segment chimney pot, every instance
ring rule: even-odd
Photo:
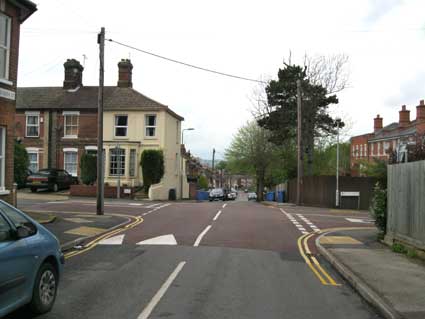
[[[424,100],[420,100],[419,104],[416,108],[417,110],[417,114],[416,118],[417,122],[425,121],[425,107]]]
[[[119,87],[125,88],[126,87],[128,88],[132,88],[132,72],[133,66],[130,59],[121,59],[121,60],[118,64],[119,73],[119,77],[117,85]]]
[[[67,60],[64,64],[64,77],[63,88],[66,89],[75,89],[80,86],[82,86],[82,74],[84,69],[83,67],[78,60],[72,59],[67,59]]]

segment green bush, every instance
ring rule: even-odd
[[[81,157],[80,161],[81,181],[86,185],[93,185],[97,178],[97,157],[93,155],[89,154],[83,154]]]
[[[406,254],[407,254],[408,251],[405,246],[399,243],[394,243],[392,246],[392,251],[397,253]]]
[[[379,181],[374,188],[372,202],[371,210],[373,215],[375,219],[375,224],[378,228],[380,230],[385,234],[386,233],[387,217],[387,190],[383,189]]]
[[[201,175],[198,180],[198,188],[201,189],[208,189],[208,180],[206,176],[202,175]]]
[[[20,188],[25,186],[27,176],[27,172],[29,164],[29,159],[28,154],[25,148],[21,143],[15,142],[14,151],[14,179],[18,186]]]
[[[145,191],[147,193],[149,189],[152,184],[159,183],[162,178],[164,174],[164,156],[162,150],[144,150],[141,156],[141,160],[140,164],[142,168],[143,180]]]

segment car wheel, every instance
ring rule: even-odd
[[[53,189],[52,187],[53,192],[57,192],[59,189],[58,184],[54,183],[56,184],[53,184]]]
[[[37,193],[37,189],[35,188],[30,188],[31,192],[35,193],[36,191]]]
[[[51,310],[54,304],[56,297],[57,292],[58,276],[55,268],[49,263],[44,263],[40,268],[37,274],[33,290],[33,294],[32,299],[30,303],[30,308],[33,313],[38,314],[42,314],[47,312]]]

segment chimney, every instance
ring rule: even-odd
[[[378,114],[376,118],[374,118],[374,132],[376,132],[381,129],[383,128],[383,118],[381,118],[379,114]]]
[[[119,72],[118,87],[125,88],[132,88],[132,72],[133,66],[131,63],[130,59],[122,59],[118,64]]]
[[[75,89],[78,87],[82,86],[82,73],[84,69],[80,63],[80,62],[74,59],[66,59],[68,60],[64,63],[65,75],[65,76],[63,84],[63,88],[66,89],[70,90]]]
[[[410,111],[408,110],[406,110],[406,105],[402,105],[402,109],[403,110],[399,111],[399,127],[403,128],[407,127],[410,123]]]
[[[417,116],[416,118],[417,122],[424,121],[425,121],[425,107],[424,100],[420,100],[420,104],[416,107],[417,111]]]

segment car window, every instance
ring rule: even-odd
[[[31,235],[35,234],[37,230],[34,224],[28,220],[25,216],[20,213],[15,209],[14,208],[3,203],[0,203],[0,210],[9,218],[16,228],[20,227],[24,227],[28,229],[30,234]]]
[[[3,216],[0,215],[0,242],[3,242],[11,240],[11,228],[7,221],[5,220]]]

